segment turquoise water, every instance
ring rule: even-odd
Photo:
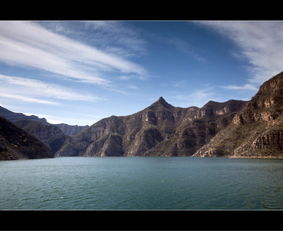
[[[214,158],[170,157],[115,157],[97,158],[75,157],[67,157],[63,158],[8,161],[0,161],[0,209],[27,209],[52,210],[89,209],[93,210],[108,209],[206,209],[250,209],[283,209],[283,160],[261,159],[236,159]]]

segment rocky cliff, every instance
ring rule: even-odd
[[[15,125],[24,130],[28,133],[34,136],[49,147],[52,151],[54,155],[61,147],[67,138],[67,137],[57,126],[47,123],[43,123],[39,121],[29,120],[20,120],[14,122]]]
[[[260,88],[257,94],[248,102],[246,106],[241,109],[233,118],[230,124],[226,128],[222,130],[204,146],[195,153],[195,156],[223,156],[248,157],[283,156],[283,77],[283,72],[282,72],[264,83]]]
[[[231,100],[224,103],[219,103],[211,101],[201,108],[194,107],[184,108],[175,107],[167,103],[161,96],[156,102],[143,110],[134,114],[127,116],[112,116],[99,121],[76,136],[69,139],[63,146],[57,154],[61,156],[136,156],[134,155],[151,156],[192,155],[195,151],[210,140],[217,132],[225,127],[231,122],[233,115],[243,107],[246,102],[242,101]]]
[[[62,123],[60,124],[53,124],[63,131],[64,134],[68,136],[74,136],[78,134],[83,130],[89,127],[88,125],[84,126],[72,125],[70,125]]]
[[[45,158],[50,158],[54,156],[51,151],[48,147],[33,136],[29,135],[28,133],[21,129],[17,127],[12,123],[5,119],[0,116],[0,160],[28,159]]]

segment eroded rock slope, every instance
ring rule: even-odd
[[[246,102],[242,101],[231,100],[223,103],[219,103],[211,101],[201,108],[194,107],[184,108],[175,107],[167,103],[161,96],[156,102],[143,110],[134,114],[127,116],[113,116],[101,120],[83,131],[78,135],[71,138],[65,143],[57,155],[62,156],[134,156],[138,155],[143,156],[168,156],[191,155],[203,145],[207,143],[217,132],[225,127],[231,122],[233,115],[243,107]]]

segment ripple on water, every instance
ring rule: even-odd
[[[183,157],[173,158],[89,158],[74,157],[50,159],[15,161],[6,161],[0,163],[0,209],[140,209],[268,209],[283,209],[283,160],[260,160],[212,158],[189,158]]]

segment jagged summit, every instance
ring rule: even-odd
[[[211,100],[207,102],[203,107],[215,105],[217,105],[221,103]]]
[[[152,109],[163,107],[170,109],[168,108],[173,108],[175,107],[170,104],[161,96],[160,98],[159,96],[159,99],[153,103],[153,104],[148,107]]]
[[[282,92],[283,86],[283,73],[281,72],[263,83],[257,93],[250,101],[246,102],[245,106],[235,114],[230,124],[219,132],[217,135],[195,153],[196,156],[242,156],[249,157],[254,156],[258,157],[269,156],[277,157],[282,156],[283,146],[283,96]]]
[[[108,117],[97,122],[79,134],[67,140],[63,146],[57,153],[58,156],[146,156],[191,155],[210,140],[219,130],[228,125],[232,118],[233,111],[229,108],[208,108],[205,110],[196,107],[182,108],[175,107],[169,104],[163,97],[158,97],[160,98],[148,107],[138,112],[128,116]],[[241,105],[235,105],[235,109],[241,110]]]
[[[158,100],[160,102],[166,102],[167,103],[165,99],[161,96],[160,96]]]
[[[166,106],[170,105],[162,96],[158,98],[160,99],[157,100],[158,103],[163,105]]]
[[[246,102],[248,101],[238,100],[230,99],[232,100],[228,100],[223,102],[219,102],[211,100],[206,103],[202,108],[211,107],[223,107],[225,105],[235,104],[236,102],[236,104],[239,103],[241,104]]]

